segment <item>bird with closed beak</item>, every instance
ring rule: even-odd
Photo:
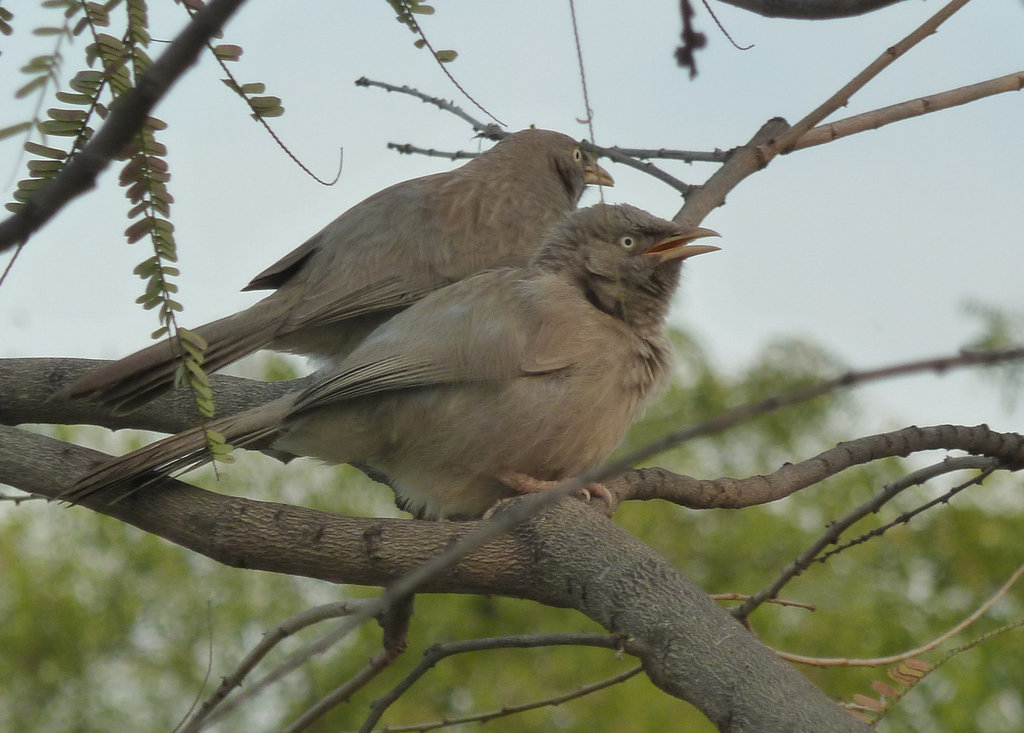
[[[455,170],[405,181],[384,189],[348,210],[313,237],[255,277],[244,290],[274,289],[273,293],[244,311],[193,329],[206,343],[204,367],[210,373],[263,347],[309,356],[321,362],[337,361],[354,349],[370,332],[400,310],[429,293],[487,268],[527,265],[547,227],[575,208],[587,184],[613,185],[613,179],[576,140],[554,131],[530,129],[508,135],[491,149]],[[179,364],[175,346],[165,340],[103,367],[69,385],[64,392],[70,397],[89,397],[119,413],[130,412],[174,386]]]
[[[349,354],[322,372],[309,388],[207,426],[222,433],[233,444],[319,458],[332,463],[354,463],[387,477],[400,505],[420,518],[478,518],[500,499],[537,490],[601,463],[618,444],[640,408],[666,374],[671,355],[664,324],[684,259],[718,249],[692,240],[717,234],[711,230],[674,224],[631,206],[602,204],[572,212],[548,232],[528,267],[489,270],[432,293],[380,326]],[[208,461],[204,431],[197,427],[101,465],[68,492],[66,499],[77,502],[99,490],[113,497],[139,489],[155,479]]]

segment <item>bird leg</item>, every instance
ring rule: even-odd
[[[550,490],[562,482],[539,479],[524,473],[516,472],[505,472],[497,476],[498,480],[513,490],[516,494],[523,495]],[[593,482],[574,490],[574,496],[588,503],[593,497],[599,497],[606,505],[605,514],[611,517],[617,505],[616,499],[602,483]]]

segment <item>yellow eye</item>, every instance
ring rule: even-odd
[[[580,148],[574,148],[573,153],[574,160],[577,162],[581,161],[583,156],[582,152]]]
[[[634,248],[636,244],[635,238],[627,235],[620,238],[619,243],[623,249],[630,250]]]

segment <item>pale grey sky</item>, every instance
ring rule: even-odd
[[[721,232],[723,252],[691,263],[673,317],[705,338],[722,369],[735,368],[771,338],[791,334],[813,338],[857,368],[953,352],[977,331],[960,307],[968,298],[1024,313],[1024,249],[1019,224],[1024,188],[1024,96],[1019,91],[904,122],[779,159],[741,185],[705,223]],[[247,117],[208,59],[183,79],[155,113],[170,124],[160,139],[169,147],[185,324],[195,325],[242,308],[257,298],[238,290],[254,275],[357,201],[391,183],[452,166],[444,160],[401,156],[384,149],[389,140],[445,149],[474,146],[469,128],[455,118],[407,97],[353,86],[359,76],[412,86],[454,101],[476,115],[381,1],[355,4],[307,0],[288,4],[251,0],[227,28],[225,41],[242,45],[247,52],[233,68],[240,81],[262,81],[283,100],[288,114],[270,122],[295,153],[323,177],[332,176],[342,146],[346,164],[338,186],[324,188],[306,178]],[[694,82],[672,60],[680,26],[676,2],[580,0],[578,14],[597,143],[629,147],[728,148],[743,142],[768,118],[779,114],[794,123],[942,5],[911,0],[865,17],[817,23],[769,20],[714,2],[714,10],[744,51],[735,50],[700,8],[696,24],[710,38]],[[133,303],[142,288],[131,268],[146,256],[146,243],[124,244],[126,205],[111,169],[96,190],[76,202],[31,240],[0,293],[0,355],[117,357],[143,346],[157,321]],[[475,97],[514,130],[533,124],[583,137],[584,108],[567,3],[536,0],[508,3],[437,1],[437,13],[422,22],[436,48],[455,48],[461,56],[449,69]],[[975,0],[853,98],[844,116],[1024,69],[1024,5],[1018,0]],[[988,421],[995,428],[1020,430],[1020,414],[1001,410],[996,393],[966,375],[906,379],[864,392],[879,407],[866,426]],[[14,36],[0,38],[0,127],[29,117],[34,101],[10,102],[22,62],[53,44],[26,32],[42,12],[21,3]],[[675,191],[628,168],[607,164],[618,183],[606,195],[670,217],[681,203]],[[185,20],[179,7],[152,2],[153,37],[172,37]],[[709,165],[664,164],[679,178],[699,183],[714,169]],[[16,143],[0,142],[0,168],[7,182],[19,153]]]

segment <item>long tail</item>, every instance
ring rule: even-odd
[[[170,343],[165,340],[105,366],[77,380],[64,389],[68,397],[87,397],[95,399],[116,414],[129,413],[174,387],[178,364],[177,355]],[[279,304],[268,298],[239,313],[211,322],[194,330],[209,344],[204,356],[204,367],[207,372],[213,372],[267,345],[275,337],[279,324],[281,310]]]
[[[293,405],[294,396],[285,397],[238,414],[213,421],[205,426],[194,428],[158,441],[132,452],[104,463],[82,477],[59,498],[72,503],[78,503],[101,492],[108,495],[112,502],[145,487],[159,479],[193,469],[212,460],[207,447],[206,430],[213,430],[223,434],[227,442],[237,447],[251,446],[276,434]]]

